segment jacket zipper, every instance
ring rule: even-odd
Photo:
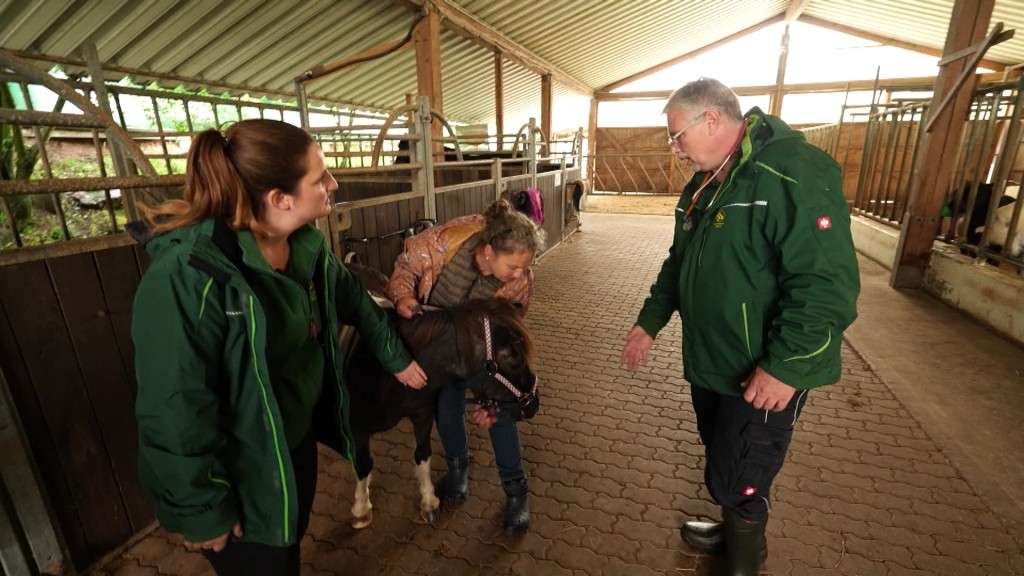
[[[340,433],[345,445],[346,457],[352,465],[354,471],[355,461],[351,441],[345,430],[344,408],[345,402],[345,389],[341,381],[341,369],[338,365],[337,358],[337,335],[329,332],[325,337],[325,343],[328,347],[332,369],[334,373],[334,383],[338,392],[338,422],[341,428]],[[331,301],[329,293],[330,288],[329,271],[329,261],[327,255],[323,252],[323,309],[327,315],[327,307]],[[334,324],[340,324],[339,320]]]
[[[748,320],[747,305],[744,301],[741,306],[742,309],[743,325],[745,341],[748,354],[751,360],[754,360],[751,349],[750,344],[749,329]]]
[[[720,198],[724,201],[726,191],[731,184],[735,174],[740,167],[742,163],[738,163],[729,170],[727,179],[719,190],[712,198],[705,211],[705,215],[710,214],[713,206],[714,202]],[[702,256],[705,245],[708,223],[705,223],[701,231],[702,235],[701,247],[698,256],[698,267],[702,266]]]
[[[257,328],[254,308],[255,297],[249,294],[249,314],[251,326],[250,345],[253,367],[257,381],[260,387],[260,391],[267,419],[270,424],[277,459],[283,503],[283,528],[284,542],[288,543],[290,535],[289,514],[290,505],[288,492],[287,477],[275,420],[270,405],[266,385],[260,373],[257,351],[255,345]]]

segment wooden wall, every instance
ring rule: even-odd
[[[406,230],[417,220],[424,218],[424,202],[422,198],[417,198],[359,209],[352,210],[352,227],[340,233],[341,259],[350,252],[355,254],[359,262],[372,267],[389,276],[393,269],[395,259],[402,250],[404,237],[399,233],[383,238],[379,237]]]
[[[677,194],[693,174],[686,165],[675,158],[667,148],[667,134],[664,126],[654,127],[614,128],[597,128],[595,165],[594,190],[605,192],[641,192],[659,194]]]
[[[131,245],[39,261],[0,267],[0,363],[54,511],[77,569],[82,569],[103,554],[116,547],[154,520],[154,513],[137,479],[137,439],[134,409],[136,392],[130,324],[132,300],[148,257]]]
[[[439,194],[436,197],[437,222],[442,223],[456,217],[472,214],[481,214],[497,197],[494,184],[490,181],[486,181],[472,187]]]

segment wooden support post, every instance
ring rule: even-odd
[[[300,126],[305,130],[310,129],[308,102],[304,81],[296,79],[294,83],[296,95],[296,102],[299,114]]]
[[[95,44],[87,43],[82,48],[89,70],[99,109],[112,118],[102,65]],[[109,148],[115,173],[120,177],[135,175],[135,170],[121,146],[108,130],[106,134],[105,140]],[[127,219],[130,221],[139,220],[140,214],[136,204],[137,200],[135,194],[126,194],[122,199]]]
[[[777,71],[776,83],[770,98],[769,109],[769,114],[777,116],[781,116],[782,102],[784,95],[784,88],[789,46],[789,23],[787,22],[784,31],[781,42],[779,59]]]
[[[550,156],[551,152],[550,148],[552,115],[552,76],[544,73],[541,77],[541,131],[544,137],[545,143],[543,154],[545,157]]]
[[[432,122],[430,103],[427,97],[421,96],[417,98],[416,120],[413,124],[416,131],[421,136],[420,140],[413,142],[414,146],[409,147],[411,152],[414,148],[418,151],[410,160],[414,162],[422,163],[422,167],[417,174],[417,188],[424,193],[424,218],[433,219],[437,218],[435,189],[434,184],[434,170],[433,155],[427,151],[433,150],[432,141],[432,131],[439,123]]]
[[[588,138],[586,156],[587,154],[587,178],[591,184],[591,190],[595,189],[597,139],[598,103],[596,99],[592,97],[590,100],[590,109],[588,123]]]
[[[529,160],[530,188],[537,188],[537,147],[536,136],[537,132],[536,119],[531,117],[528,125],[527,152]]]
[[[414,33],[418,96],[429,98],[429,107],[443,115],[443,104],[441,80],[440,36],[441,24],[439,15],[434,4],[427,4],[425,8],[428,14],[417,25]],[[443,161],[443,146],[439,139],[442,134],[441,123],[430,123],[430,130],[432,137],[437,140],[432,147],[437,161]],[[430,118],[429,113],[426,118]]]
[[[415,104],[415,95],[411,93],[406,93],[405,98],[405,102],[406,106],[411,106]],[[415,117],[415,111],[410,109],[407,115],[407,122],[412,123]]]
[[[493,159],[492,170],[492,174],[494,185],[494,201],[500,199],[503,191],[502,168],[502,160],[499,156]]]
[[[957,89],[957,79],[971,63],[962,58],[948,63],[940,69],[928,113],[932,130],[924,135],[918,153],[921,159],[911,177],[908,205],[902,219],[902,228],[889,284],[895,288],[920,288],[931,257],[932,247],[941,223],[941,209],[950,175],[955,163],[960,138],[970,107],[972,96],[977,84],[977,75],[962,83],[950,106],[939,107],[950,91]],[[957,0],[953,9],[943,54],[949,55],[985,39],[995,0]]]
[[[503,150],[504,145],[503,88],[503,60],[501,52],[495,52],[494,63],[495,85],[495,127],[497,138],[497,150]]]

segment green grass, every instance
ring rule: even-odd
[[[72,239],[87,238],[108,235],[115,232],[111,222],[109,213],[106,209],[94,210],[81,209],[73,203],[68,195],[61,194],[61,203],[69,233]],[[31,221],[18,229],[23,246],[35,246],[64,241],[65,238],[57,215],[34,206]],[[0,213],[0,249],[9,249],[17,247],[7,228],[6,217]],[[113,211],[117,224],[117,232],[123,232],[127,219],[123,207]]]

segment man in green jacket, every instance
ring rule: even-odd
[[[681,528],[682,537],[691,547],[708,554],[725,554],[729,576],[753,575],[767,556],[765,534],[771,486],[785,459],[793,429],[810,389],[839,381],[842,333],[856,318],[859,275],[851,234],[849,211],[843,195],[841,170],[835,161],[779,119],[754,108],[742,116],[737,97],[728,87],[713,79],[701,78],[672,93],[665,107],[670,149],[696,172],[682,192],[676,211],[673,243],[632,330],[627,334],[621,359],[631,370],[645,363],[655,336],[677,310],[682,320],[684,369],[706,455],[705,484],[724,515],[721,523],[687,522]]]

